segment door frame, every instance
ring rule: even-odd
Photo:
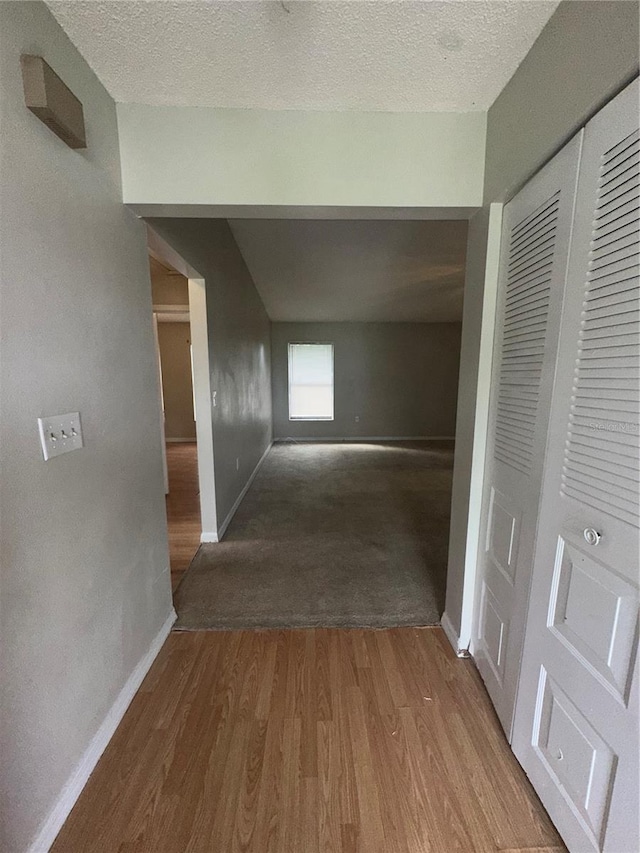
[[[469,271],[479,258],[466,254],[464,301],[472,299],[470,292],[479,285],[482,289],[479,311],[464,313],[462,324],[461,371],[463,366],[475,370],[471,388],[459,385],[454,466],[454,491],[450,517],[464,523],[464,545],[459,562],[451,560],[450,548],[447,578],[447,597],[456,602],[456,611],[461,608],[461,619],[451,618],[445,608],[442,618],[442,626],[454,650],[463,656],[468,654],[473,627],[478,554],[490,396],[490,385],[503,203],[488,204],[489,226],[483,245],[482,271],[470,282]],[[398,208],[275,206],[267,208],[253,205],[238,206],[216,205],[206,214],[218,218],[263,218],[267,215],[272,218],[333,219],[469,220],[483,212],[483,206],[459,208]],[[215,479],[212,429],[204,429],[202,421],[212,422],[208,415],[212,410],[212,391],[207,359],[203,356],[194,385],[199,416],[196,421],[199,475],[201,479],[202,542],[219,542],[215,500]],[[206,315],[193,280],[204,290],[204,278],[147,224],[149,253],[156,252],[158,259],[168,263],[190,280],[189,290],[192,322],[192,339],[196,339],[199,326],[206,327]],[[154,206],[128,204],[129,208],[141,217],[159,215]],[[187,208],[169,205],[163,209],[163,215],[189,216]],[[455,490],[456,470],[460,468],[460,488]],[[198,351],[205,352],[204,342]],[[197,215],[206,215],[201,208]]]
[[[188,279],[189,305],[189,317],[193,358],[193,384],[195,407],[196,432],[201,524],[201,542],[218,542],[218,524],[216,506],[215,466],[210,368],[210,347],[207,312],[208,308],[205,278],[196,270],[147,224],[147,243],[149,254],[162,263],[167,264]]]
[[[157,363],[159,388],[160,420],[160,429],[162,448],[163,473],[164,489],[165,495],[169,494],[168,468],[166,446],[164,399],[161,356],[159,339],[158,320],[158,313],[153,310],[153,321],[154,339]]]
[[[497,303],[502,242],[503,203],[491,203],[489,209],[484,276],[484,285],[478,354],[478,367],[469,489],[469,509],[467,522],[460,630],[457,642],[459,649],[466,649],[474,655],[473,641],[475,622],[478,616],[477,599],[478,580],[481,574],[480,562],[482,510],[486,471],[490,416],[495,329],[497,318]]]

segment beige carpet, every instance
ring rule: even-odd
[[[275,444],[230,524],[222,544],[202,545],[175,592],[178,630],[329,626],[350,627],[420,626],[438,624],[444,605],[453,453],[453,442]]]

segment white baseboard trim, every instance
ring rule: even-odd
[[[203,531],[200,537],[200,541],[202,544],[211,543],[218,543],[219,541],[218,533],[214,531]]]
[[[469,657],[469,653],[467,649],[460,649],[459,637],[447,612],[445,611],[442,616],[441,621],[441,626],[446,636],[458,657]]]
[[[394,436],[377,436],[325,437],[295,437],[281,437],[274,439],[274,443],[285,443],[322,442],[335,443],[339,442],[356,443],[379,441],[393,442],[410,441],[453,441],[456,439],[452,436],[406,436],[402,437]]]
[[[165,641],[176,618],[176,612],[172,609],[168,618],[152,642],[148,650],[132,672],[84,753],[80,761],[67,780],[57,800],[33,842],[28,849],[28,853],[47,853],[80,795],[89,777],[117,728],[138,689]]]
[[[273,440],[268,445],[247,481],[224,521],[219,527],[217,533],[218,541],[221,541],[234,515],[254,480],[260,468],[273,445]]]

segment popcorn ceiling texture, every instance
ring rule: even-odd
[[[515,71],[559,3],[534,0],[462,0],[409,2],[405,0],[328,2],[309,0],[240,0],[204,2],[152,0],[118,2],[114,0],[48,0],[50,9],[116,101],[157,105],[264,109],[392,111],[486,111]]]

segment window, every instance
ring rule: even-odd
[[[289,415],[289,420],[334,420],[334,395],[333,344],[309,343],[290,343],[288,349]]]

